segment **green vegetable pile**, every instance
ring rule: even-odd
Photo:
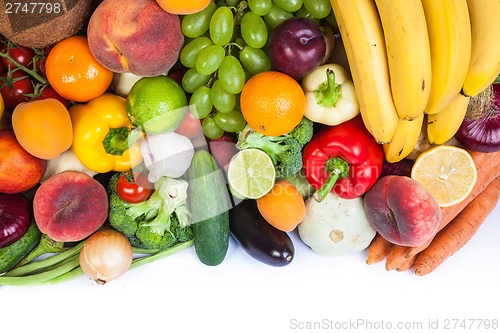
[[[236,147],[241,150],[243,149],[254,148],[260,149],[267,153],[271,158],[276,170],[276,177],[281,178],[291,177],[296,174],[301,170],[303,165],[302,156],[302,149],[311,139],[313,135],[313,122],[304,116],[297,126],[291,131],[280,136],[267,136],[255,131],[252,127],[247,124],[243,130],[239,133]]]
[[[187,207],[187,182],[182,180],[163,177],[155,184],[155,192],[145,201],[133,204],[125,202],[118,194],[116,185],[121,172],[112,176],[108,185],[109,207],[109,221],[112,227],[124,234],[130,241],[133,246],[153,250],[162,250],[181,242],[186,242],[193,239],[192,227],[189,223],[189,211]]]

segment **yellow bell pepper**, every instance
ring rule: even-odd
[[[305,117],[315,122],[331,126],[337,125],[353,118],[357,116],[360,112],[355,90],[354,85],[347,71],[341,66],[337,64],[326,64],[318,67],[304,77],[301,84],[305,94],[306,100]]]
[[[77,104],[71,107],[69,111],[73,126],[74,139],[71,149],[83,165],[94,172],[103,173],[114,171],[120,172],[129,170],[137,166],[143,161],[140,149],[140,143],[142,136],[141,131],[134,131],[127,114],[125,98],[110,93],[106,93],[84,104]]]

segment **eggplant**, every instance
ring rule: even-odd
[[[14,243],[22,237],[29,229],[31,222],[31,215],[32,215],[30,202],[23,193],[8,194],[4,193],[0,193],[0,249]]]
[[[258,261],[265,264],[276,267],[282,267],[288,265],[293,261],[295,249],[292,241],[287,233],[274,227],[266,221],[260,213],[257,206],[256,200],[250,199],[245,199],[229,210],[229,221],[230,233],[247,254]]]

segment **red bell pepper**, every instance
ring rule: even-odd
[[[306,179],[316,190],[314,197],[319,203],[331,190],[342,198],[351,199],[361,196],[372,187],[379,177],[382,170],[384,156],[382,147],[376,141],[363,124],[361,117],[358,116],[352,119],[335,126],[325,126],[317,132],[303,150],[303,162]]]

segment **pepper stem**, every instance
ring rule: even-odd
[[[338,157],[334,157],[329,159],[325,164],[325,168],[329,176],[324,184],[314,194],[314,198],[317,202],[321,202],[327,195],[331,190],[339,178],[343,178],[348,176],[349,172],[349,164],[343,159]]]
[[[326,72],[327,80],[320,84],[318,88],[314,92],[317,104],[326,108],[335,107],[342,95],[341,85],[335,82],[335,73],[332,69],[328,68]]]
[[[103,144],[107,154],[118,155],[120,156],[127,150],[136,142],[140,135],[140,131],[136,130],[131,130],[125,126],[121,128],[110,128],[110,129],[103,142]]]

